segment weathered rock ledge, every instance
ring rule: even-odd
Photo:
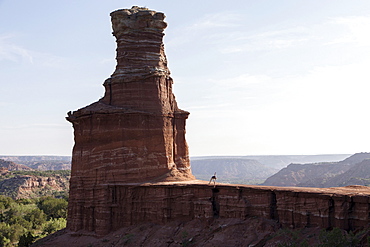
[[[183,246],[188,244],[192,246],[258,246],[273,247],[284,240],[278,231],[281,227],[296,228],[304,239],[308,239],[310,246],[316,246],[318,237],[322,228],[329,228],[337,227],[347,230],[367,229],[362,240],[366,246],[366,236],[369,232],[369,201],[370,189],[362,186],[351,186],[339,188],[329,188],[321,189],[315,188],[254,186],[218,184],[215,188],[204,181],[137,183],[107,184],[106,188],[112,205],[98,208],[105,205],[100,201],[92,205],[80,204],[82,210],[77,220],[83,222],[78,229],[65,229],[37,242],[34,246],[65,246],[66,242],[70,247],[79,246]],[[98,209],[103,210],[104,214],[97,214]]]
[[[93,189],[76,203],[80,206],[71,214],[75,217],[69,219],[72,231],[85,230],[100,236],[127,226],[148,222],[163,224],[173,221],[190,221],[196,219],[206,220],[215,219],[245,219],[249,217],[260,217],[273,220],[284,226],[293,228],[308,227],[316,227],[325,228],[336,227],[347,230],[359,229],[366,226],[370,223],[369,217],[370,213],[370,189],[362,186],[355,186],[339,188],[329,188],[321,189],[313,188],[254,186],[220,184],[214,187],[203,181],[196,181],[187,182],[127,184],[123,183],[104,184],[99,191]],[[102,195],[93,201],[88,199],[94,195]]]

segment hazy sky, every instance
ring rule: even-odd
[[[111,33],[110,12],[122,8],[130,8],[134,5],[143,6],[165,13],[168,26],[164,40],[167,58],[174,82],[174,90],[179,107],[191,113],[187,122],[187,138],[191,156],[202,155],[304,154],[356,153],[369,151],[370,129],[370,0],[290,0],[258,0],[222,1],[216,0],[188,1],[113,1],[81,0],[77,1],[23,0],[0,0],[0,81],[1,85],[0,110],[0,155],[70,155],[73,144],[73,130],[70,123],[65,120],[66,112],[76,110],[98,100],[104,94],[103,81],[113,73],[115,66],[115,40]]]

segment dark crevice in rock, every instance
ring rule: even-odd
[[[273,190],[271,193],[270,204],[270,218],[274,220],[279,221],[279,218],[277,208],[277,203],[276,194]]]
[[[219,202],[218,201],[218,197],[219,189],[217,188],[212,188],[212,197],[210,199],[212,204],[213,216],[215,218],[219,218],[220,206]]]
[[[306,222],[306,226],[304,227],[311,227],[311,217],[312,213],[308,211],[307,213],[306,211],[306,220],[307,218]]]
[[[328,202],[329,206],[328,212],[329,210],[328,219],[328,229],[331,229],[333,226],[335,222],[334,223],[335,219],[335,204],[333,198],[330,198]]]
[[[352,196],[351,198],[350,196],[350,199],[348,207],[348,216],[347,214],[348,220],[348,229],[346,230],[350,231],[354,230],[353,217],[353,213],[355,210],[355,203]]]

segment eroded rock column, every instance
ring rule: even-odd
[[[113,31],[117,44],[117,65],[113,74],[104,82],[105,94],[103,98],[90,105],[68,114],[67,120],[73,123],[75,143],[73,150],[68,226],[72,230],[86,229],[94,232],[98,222],[104,225],[109,224],[102,219],[109,213],[109,207],[115,202],[107,199],[116,197],[113,186],[126,183],[139,183],[151,181],[167,181],[190,180],[194,179],[190,169],[188,150],[185,138],[185,122],[189,113],[178,108],[172,89],[173,82],[168,68],[162,40],[164,36],[163,32],[167,25],[164,21],[164,14],[144,8],[134,7],[130,9],[118,10],[111,13]]]

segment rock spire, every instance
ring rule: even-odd
[[[162,40],[163,32],[167,25],[164,21],[164,14],[144,8],[134,6],[130,9],[117,10],[111,13],[113,33],[117,41],[117,66],[111,77],[104,82],[105,94],[103,98],[88,106],[68,114],[67,120],[73,124],[75,137],[75,144],[73,152],[72,170],[77,173],[82,170],[92,171],[96,174],[103,172],[106,182],[115,180],[110,173],[120,177],[120,181],[132,182],[145,181],[149,179],[157,179],[162,176],[167,179],[193,179],[190,169],[187,145],[185,139],[185,122],[189,113],[179,109],[172,91],[172,79],[168,68]]]
[[[69,217],[68,223],[72,228],[79,229],[76,225],[83,224],[79,218],[81,205],[95,205],[94,207],[106,206],[107,186],[125,183],[138,183],[154,181],[170,181],[193,180],[195,176],[191,175],[187,144],[185,138],[185,122],[189,113],[178,108],[172,89],[173,82],[168,68],[162,40],[164,36],[163,32],[167,25],[164,21],[165,14],[136,6],[129,9],[117,10],[111,13],[113,32],[117,43],[116,56],[117,64],[114,73],[104,82],[105,94],[100,100],[76,111],[68,113],[67,120],[73,124],[75,144],[73,149]]]

